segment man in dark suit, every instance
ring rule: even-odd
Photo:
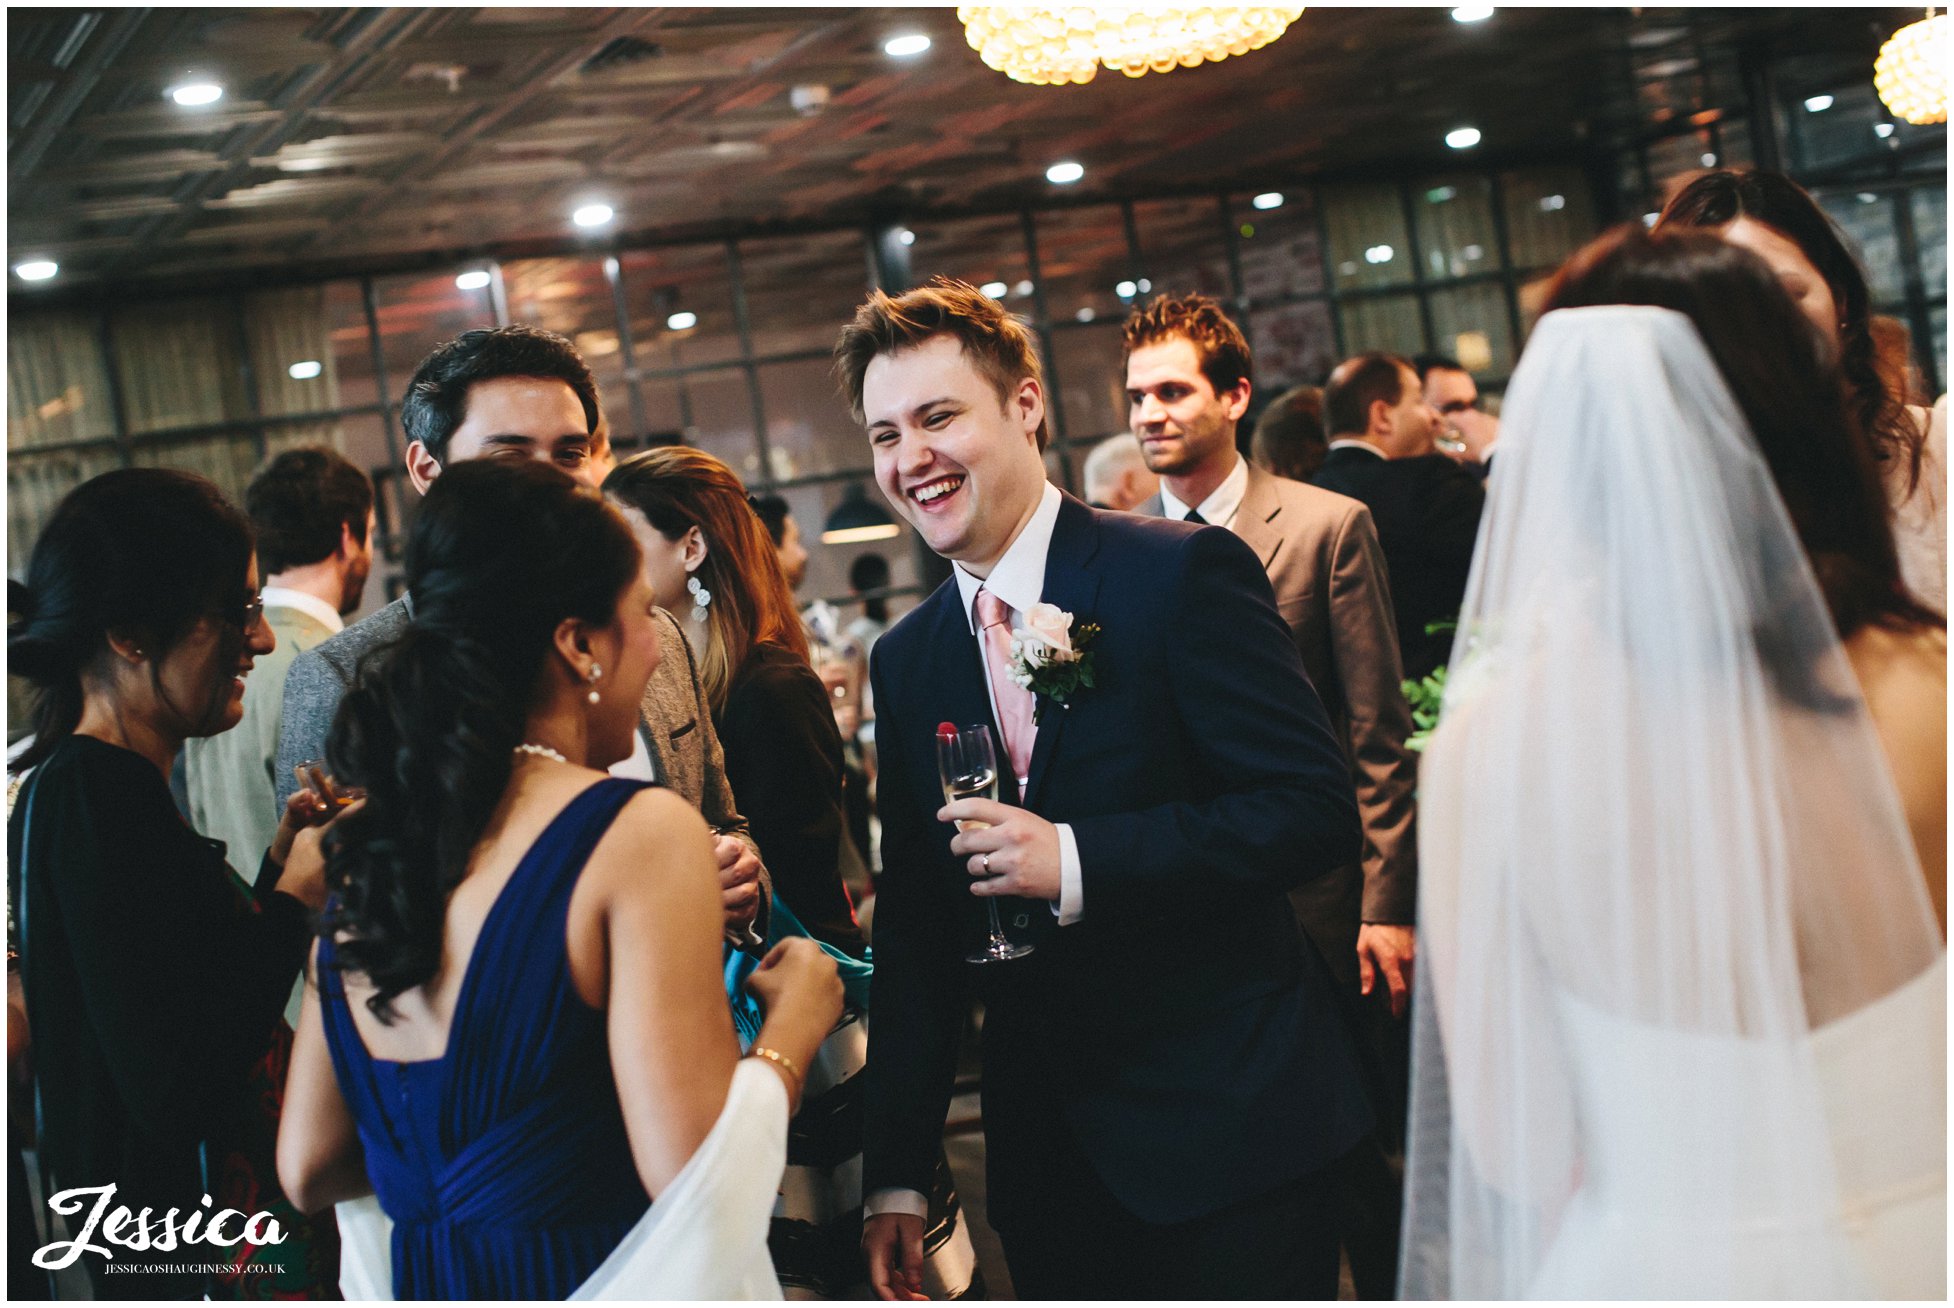
[[[1386,560],[1405,676],[1416,679],[1427,675],[1449,659],[1453,632],[1428,632],[1429,624],[1454,621],[1460,611],[1485,495],[1483,481],[1436,450],[1437,416],[1427,403],[1417,373],[1407,361],[1387,353],[1368,353],[1343,362],[1332,373],[1324,396],[1325,417],[1331,440],[1325,462],[1313,480],[1316,485],[1363,501],[1371,511]]]
[[[1434,411],[1456,447],[1448,452],[1462,465],[1482,478],[1489,475],[1492,457],[1498,440],[1498,419],[1482,409],[1480,394],[1472,374],[1458,361],[1446,356],[1429,354],[1418,356],[1413,362],[1421,380],[1425,401]]]
[[[1355,499],[1266,473],[1240,456],[1236,429],[1252,394],[1252,355],[1239,327],[1207,296],[1162,296],[1130,314],[1123,332],[1131,443],[1162,478],[1162,491],[1137,511],[1228,527],[1260,558],[1298,652],[1345,750],[1365,828],[1364,859],[1298,887],[1290,896],[1298,918],[1344,987],[1360,1043],[1370,1057],[1371,1083],[1386,1145],[1395,1148],[1401,1133],[1408,1079],[1409,1039],[1404,1016],[1409,1000],[1416,902],[1415,762],[1405,743],[1413,724],[1401,688],[1400,660],[1384,558],[1367,508]],[[1396,1177],[1381,1153],[1367,1148],[1342,1213],[1343,1235],[1360,1298],[1389,1298],[1396,1282],[1400,1196]]]
[[[866,1105],[865,1240],[873,1285],[884,1298],[914,1297],[920,1262],[923,1205],[951,1092],[962,1016],[973,987],[986,1003],[983,1100],[991,1217],[1023,1298],[1334,1298],[1337,1278],[1333,1167],[1370,1129],[1352,1047],[1336,1013],[1331,977],[1297,932],[1285,892],[1357,858],[1362,837],[1348,769],[1253,552],[1228,532],[1089,509],[1046,483],[1044,389],[1031,333],[973,287],[942,281],[894,300],[876,294],[840,336],[836,366],[873,448],[878,485],[936,553],[954,561],[953,577],[879,641],[874,658],[884,836]],[[933,735],[941,721],[998,729],[1001,799],[942,803]],[[1091,659],[1091,680],[1060,700],[1022,688],[1010,649],[1014,630]],[[1008,934],[1035,951],[1015,961],[972,967],[986,897],[998,902]],[[952,821],[987,825],[955,835]]]

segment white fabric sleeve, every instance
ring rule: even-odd
[[[1059,837],[1061,886],[1059,899],[1052,907],[1060,926],[1071,925],[1080,919],[1083,909],[1083,891],[1081,863],[1073,830],[1069,824],[1058,824],[1056,828]]]
[[[912,1215],[927,1219],[928,1209],[928,1198],[921,1193],[907,1188],[890,1187],[874,1191],[865,1197],[863,1207],[864,1219],[889,1213]]]

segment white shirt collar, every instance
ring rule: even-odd
[[[337,633],[344,629],[344,620],[334,607],[318,597],[302,591],[278,586],[264,586],[260,596],[267,607],[284,607],[298,610],[320,622],[332,633]]]
[[[1063,498],[1057,488],[1047,482],[1033,515],[993,568],[988,579],[975,577],[958,564],[953,566],[966,619],[974,636],[976,628],[973,612],[974,599],[978,590],[987,587],[1020,616],[1041,599],[1051,539]]]
[[[1389,456],[1376,445],[1362,438],[1347,437],[1333,440],[1328,444],[1328,451],[1334,451],[1345,448],[1353,448],[1366,451],[1382,459],[1388,460]]]
[[[1237,453],[1232,469],[1219,485],[1198,507],[1201,518],[1209,525],[1230,527],[1238,511],[1248,485],[1248,465]],[[1189,507],[1172,494],[1163,480],[1161,488],[1163,516],[1175,519],[1185,519]]]

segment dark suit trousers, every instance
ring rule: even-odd
[[[1039,1197],[1037,1215],[1018,1227],[998,1230],[1017,1298],[1029,1300],[1189,1299],[1196,1300],[1335,1300],[1338,1290],[1338,1235],[1336,1211],[1342,1162],[1211,1215],[1181,1223],[1155,1226],[1131,1214],[1106,1188],[1084,1156],[1068,1142],[1047,1159],[1047,1189]]]

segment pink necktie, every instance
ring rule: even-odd
[[[1023,779],[1027,778],[1035,730],[1033,693],[1012,681],[1010,610],[1003,600],[986,588],[981,588],[975,598],[975,607],[991,676],[991,685],[1013,777],[1018,780],[1021,799]]]

